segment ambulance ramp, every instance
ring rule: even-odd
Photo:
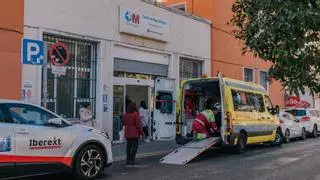
[[[219,142],[222,139],[219,137],[213,137],[199,141],[193,141],[174,151],[169,154],[160,160],[160,163],[166,164],[183,165],[187,164],[189,162],[201,154],[201,153],[210,148],[215,144]]]

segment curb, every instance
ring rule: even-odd
[[[168,154],[173,150],[165,150],[163,151],[159,151],[147,153],[140,153],[136,155],[137,160],[139,158],[143,158],[157,156],[167,154]],[[115,157],[113,158],[114,162],[117,162],[126,160],[126,156],[117,156],[119,157]]]

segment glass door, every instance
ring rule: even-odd
[[[118,141],[122,140],[119,138],[124,135],[121,135],[123,127],[123,117],[125,106],[124,100],[125,95],[125,91],[124,86],[120,85],[114,85],[113,88],[113,141]]]

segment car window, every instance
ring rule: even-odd
[[[297,117],[302,116],[306,116],[306,110],[300,109],[302,110],[293,109],[295,110],[286,110],[286,112],[290,113],[295,116],[299,116]]]
[[[12,123],[13,121],[11,116],[9,112],[7,107],[5,105],[1,104],[0,105],[0,122],[7,123]]]
[[[5,121],[2,111],[1,107],[0,109],[0,123],[4,123]]]
[[[273,108],[273,106],[269,97],[267,96],[265,96],[265,105],[268,111],[271,112]]]
[[[34,106],[22,104],[8,104],[7,106],[11,115],[12,119],[13,119],[14,123],[24,124],[35,125],[44,125],[48,124],[48,120],[56,118],[59,118],[44,110]]]
[[[265,107],[263,99],[263,96],[258,94],[246,92],[242,91],[232,90],[232,92],[234,108],[235,111],[245,111],[250,112],[252,111],[263,112],[265,111]]]

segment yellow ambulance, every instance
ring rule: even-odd
[[[195,118],[195,116],[203,110],[206,99],[211,98],[214,102],[216,108],[218,108],[218,113],[216,116],[216,122],[219,128],[219,135],[221,139],[221,145],[233,147],[237,152],[242,153],[246,150],[246,144],[265,143],[270,143],[276,145],[281,145],[282,140],[282,136],[279,119],[275,116],[279,113],[279,106],[273,106],[267,92],[261,85],[241,81],[223,77],[220,75],[217,77],[204,77],[197,79],[186,80],[181,83],[181,88],[178,93],[176,111],[176,140],[178,144],[184,144],[193,138],[192,123]]]

